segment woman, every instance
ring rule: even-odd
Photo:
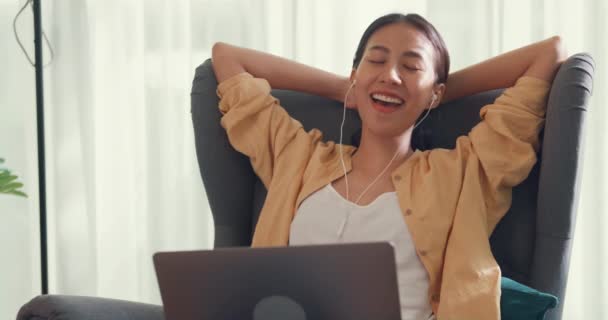
[[[536,160],[539,132],[543,125],[547,93],[556,71],[566,56],[559,37],[553,37],[501,55],[451,74],[449,70],[449,57],[443,41],[433,26],[418,15],[389,14],[374,21],[366,30],[357,49],[350,76],[346,78],[261,52],[219,43],[213,47],[213,68],[219,83],[221,122],[234,148],[250,157],[253,168],[269,191],[254,234],[252,246],[294,245],[345,242],[387,241],[395,246],[402,319],[500,319],[500,270],[490,250],[489,235],[510,206],[511,188],[526,178]],[[304,131],[300,123],[290,118],[270,92],[271,87],[301,91],[340,100],[358,110],[362,124],[361,141],[358,147],[323,142],[319,130]],[[412,150],[411,135],[417,119],[442,102],[497,88],[509,88],[492,104],[485,106],[480,113],[482,120],[468,135],[459,138],[454,149]]]

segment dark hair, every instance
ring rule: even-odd
[[[437,77],[436,83],[446,83],[448,78],[450,62],[449,54],[446,46],[441,36],[432,24],[418,14],[409,14],[405,15],[398,13],[392,13],[380,17],[371,23],[365,31],[358,45],[353,62],[353,69],[357,68],[361,60],[369,39],[373,34],[377,30],[384,26],[395,23],[405,23],[413,27],[424,34],[434,47],[436,52],[434,64]],[[423,150],[429,149],[427,145],[431,138],[431,130],[423,124],[415,129],[412,135],[412,148]],[[351,139],[353,145],[359,146],[361,138],[361,128],[354,133]],[[433,118],[434,109],[429,113],[429,118]],[[421,115],[418,120],[420,122],[424,115]]]
[[[405,15],[398,13],[392,13],[380,17],[374,21],[368,26],[360,40],[353,62],[353,70],[358,67],[370,37],[379,29],[384,26],[395,23],[406,23],[425,35],[427,39],[431,42],[436,52],[434,64],[437,77],[437,83],[446,83],[449,72],[450,60],[447,48],[441,36],[432,24],[418,14],[409,14]]]

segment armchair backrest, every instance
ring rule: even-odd
[[[542,136],[542,148],[539,160],[526,180],[514,189],[512,205],[506,216],[501,220],[490,239],[493,253],[505,276],[542,291],[557,295],[560,305],[548,315],[547,319],[560,319],[565,291],[578,197],[583,126],[585,113],[592,86],[594,62],[588,54],[578,54],[569,58],[562,66],[556,76],[549,95],[546,124]],[[247,158],[232,148],[220,123],[220,116],[216,92],[217,82],[209,59],[196,69],[191,97],[197,156],[201,173],[215,225],[215,247],[249,246],[266,194],[264,186],[254,173]],[[414,131],[413,142],[418,149],[453,148],[457,137],[468,133],[472,127],[480,121],[479,109],[494,100],[503,90],[495,90],[467,97],[445,104],[431,112],[428,118]],[[273,94],[292,117],[300,121],[307,130],[318,127],[323,133],[326,140],[338,141],[342,107],[341,103],[316,96],[285,90],[273,90]],[[357,144],[357,132],[360,128],[360,120],[355,111],[348,110],[343,136],[351,138],[344,143]]]

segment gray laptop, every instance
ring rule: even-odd
[[[400,309],[394,253],[393,246],[385,242],[254,248],[225,248],[201,251],[159,252],[153,258],[167,320],[243,320],[247,319],[260,320],[359,320],[400,320]]]

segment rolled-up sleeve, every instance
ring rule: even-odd
[[[539,150],[539,134],[544,124],[547,98],[551,83],[528,75],[518,79],[514,86],[505,90],[493,103],[485,106],[481,109],[480,114],[482,121],[472,129],[469,135],[471,150],[478,160],[483,172],[482,187],[486,189],[486,204],[491,208],[490,212],[499,212],[503,215],[510,205],[511,197],[511,188],[522,182],[529,174],[537,159],[536,155]]]
[[[254,78],[250,73],[241,73],[227,79],[218,85],[217,94],[220,99],[219,106],[220,111],[223,115],[221,119],[221,125],[226,130],[230,143],[235,149],[249,157],[254,170],[267,188],[272,178],[275,165],[284,148],[299,136],[308,140],[307,135],[302,126],[298,121],[290,117],[288,113],[281,107],[278,100],[271,95],[271,88],[267,80],[260,78]]]

